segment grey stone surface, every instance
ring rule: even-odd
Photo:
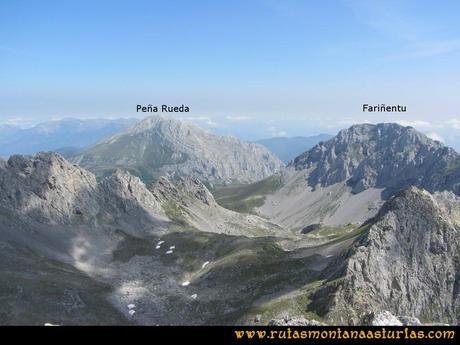
[[[355,125],[339,132],[337,136],[325,142],[319,144],[295,159],[290,165],[298,169],[309,169],[308,181],[311,186],[321,185],[326,186],[345,181],[352,187],[353,193],[359,193],[370,188],[385,188],[386,195],[391,195],[401,189],[413,185],[432,191],[449,189],[460,195],[460,157],[453,149],[443,146],[440,142],[434,141],[411,127],[406,127],[393,123],[383,123],[375,125],[369,124]]]
[[[206,183],[222,185],[234,183],[251,183],[265,178],[282,169],[284,165],[278,158],[262,145],[244,142],[234,137],[214,135],[188,122],[167,117],[154,116],[145,119],[129,128],[102,141],[72,158],[71,161],[80,165],[98,174],[104,175],[118,167],[122,167],[141,177],[146,181],[152,181],[163,175],[174,176],[193,176]]]
[[[380,207],[372,203],[377,214],[362,225],[353,225],[318,244],[307,243],[309,234],[301,234],[302,219],[287,223],[301,226],[296,232],[280,227],[259,216],[234,212],[219,206],[200,175],[159,177],[148,188],[141,179],[123,169],[115,169],[107,176],[100,178],[52,153],[41,153],[31,156],[12,156],[8,161],[0,160],[0,295],[4,303],[0,316],[0,323],[28,322],[34,324],[55,323],[86,324],[90,323],[157,324],[226,324],[257,319],[264,323],[274,320],[280,324],[378,324],[459,323],[459,265],[460,198],[454,194],[456,166],[446,167],[451,151],[424,139],[410,129],[390,126],[384,129],[396,143],[375,141],[375,127],[362,126],[352,130],[345,152],[355,152],[360,163],[354,166],[354,155],[345,154],[350,164],[338,165],[338,175],[328,167],[324,172],[327,184],[339,176],[349,180],[362,164],[377,169],[380,153],[391,155],[383,160],[394,163],[390,170],[381,169],[391,188],[407,183],[391,182],[398,176],[411,176],[411,169],[429,174],[442,170],[443,176],[439,181],[420,177],[417,181],[435,190],[445,188],[450,190],[430,192],[414,187],[402,190]],[[297,212],[309,205],[317,205],[313,215],[319,218],[328,213],[343,220],[357,214],[356,209],[375,200],[380,190],[370,187],[354,195],[344,182],[304,193],[309,174],[329,159],[320,159],[310,167],[290,166],[292,189],[285,185],[280,190],[290,202],[280,209],[280,221],[293,213],[282,214],[290,208]],[[122,135],[150,136],[151,125],[148,121],[143,125]],[[370,173],[369,186],[380,186],[379,178]],[[276,193],[266,199],[277,208]],[[136,304],[135,314],[129,315],[128,304]],[[394,147],[395,151],[388,151],[378,145]],[[401,151],[397,140],[408,146]],[[336,158],[341,148],[331,149]],[[342,217],[347,207],[353,211]],[[440,165],[430,163],[435,157]],[[128,162],[133,157],[122,155]]]
[[[335,322],[342,322],[346,319],[360,319],[360,315],[370,311],[375,312],[386,310],[395,315],[405,315],[405,319],[414,317],[425,322],[432,322],[457,324],[459,319],[459,291],[458,287],[459,265],[460,199],[450,192],[430,194],[431,193],[411,187],[399,193],[382,207],[377,216],[365,225],[365,230],[353,246],[330,266],[334,272],[322,289],[323,294],[317,293],[317,297],[323,296],[327,307],[327,317]]]

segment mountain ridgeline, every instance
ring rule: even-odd
[[[383,123],[376,125],[366,124],[353,126],[348,129],[340,131],[337,136],[328,141],[320,143],[310,150],[297,157],[290,165],[297,170],[309,170],[308,182],[312,186],[327,186],[344,181],[351,187],[353,193],[359,193],[370,188],[385,188],[385,195],[391,195],[403,188],[410,186],[418,186],[430,191],[445,190],[451,190],[460,195],[460,157],[453,149],[443,146],[440,142],[434,141],[411,127],[405,127],[391,123]]]
[[[1,303],[0,324],[119,324],[140,325],[265,324],[291,316],[308,324],[366,324],[369,315],[396,315],[394,319],[404,324],[433,323],[457,324],[460,320],[459,259],[460,210],[458,154],[410,128],[393,124],[355,125],[300,155],[286,167],[263,147],[227,137],[217,137],[183,121],[152,117],[102,141],[69,161],[55,153],[39,153],[29,156],[13,155],[7,160],[0,159],[0,296]],[[210,191],[209,185],[242,183],[258,181],[245,186],[234,185]],[[226,202],[233,210],[223,207]]]
[[[95,143],[105,137],[113,134],[135,123],[136,119],[131,118],[127,119],[122,118],[118,119],[86,119],[64,118],[64,119],[42,122],[29,128],[23,128],[11,125],[0,125],[0,156],[7,157],[14,154],[33,154],[42,151],[55,151],[67,155],[78,152],[84,148]]]
[[[341,131],[334,138],[320,143],[291,161],[281,175],[282,182],[275,192],[265,196],[264,202],[253,212],[264,216],[276,223],[286,227],[300,230],[309,225],[320,224],[335,226],[342,226],[352,223],[359,224],[374,216],[385,201],[402,189],[413,186],[432,192],[448,190],[460,195],[460,156],[452,149],[432,140],[411,127],[404,127],[390,122],[374,125],[368,124],[356,125]]]
[[[310,307],[332,323],[345,323],[358,324],[366,313],[388,310],[395,315],[406,317],[416,317],[423,322],[429,322],[456,324],[460,323],[460,295],[459,284],[460,268],[459,264],[460,256],[460,199],[451,192],[438,192],[431,194],[413,186],[400,192],[383,206],[376,217],[364,224],[364,231],[350,248],[332,262],[322,275],[328,277],[312,297]]]
[[[43,324],[49,322],[58,324],[197,324],[246,322],[247,314],[256,300],[285,288],[286,280],[294,287],[302,285],[316,275],[314,268],[321,257],[312,258],[310,253],[289,253],[282,250],[276,239],[284,234],[284,230],[260,217],[232,212],[219,206],[205,186],[195,178],[185,177],[172,181],[163,177],[148,187],[137,177],[119,169],[98,182],[93,174],[68,162],[55,153],[41,153],[31,156],[12,156],[8,161],[0,160],[0,260],[1,296],[4,301],[0,324]],[[128,313],[128,304],[138,305],[135,318]],[[260,281],[267,281],[266,285],[256,289],[246,287],[260,285]],[[300,272],[312,272],[303,277]]]
[[[251,183],[267,177],[281,170],[284,164],[268,150],[259,144],[247,143],[233,137],[226,136],[222,137],[210,133],[190,123],[169,118],[155,116],[147,118],[127,129],[104,140],[71,158],[71,161],[94,172],[97,176],[104,176],[109,174],[119,167],[126,169],[148,182],[165,175],[174,177],[191,175],[210,185],[222,185],[238,183]]]

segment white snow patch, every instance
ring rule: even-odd
[[[165,253],[167,254],[171,254],[174,252],[171,250],[169,250]]]
[[[170,246],[170,250],[176,249],[175,248],[175,246]]]
[[[185,281],[180,285],[184,286],[188,286],[190,283],[190,281]]]
[[[129,310],[128,314],[129,312],[129,315],[133,316],[135,314],[135,310],[131,309],[132,310]]]
[[[128,307],[128,309],[132,309],[136,307],[135,306],[134,304],[130,304],[126,307]]]
[[[124,300],[125,300],[128,305],[130,301],[134,300],[139,299],[147,293],[149,291],[143,286],[145,285],[142,281],[134,280],[135,281],[124,282],[121,287],[120,286],[117,290],[117,294],[121,295]]]
[[[154,248],[159,249],[162,247],[159,245],[158,245]]]
[[[211,262],[207,261],[203,263],[202,268],[204,268]]]
[[[156,244],[160,245],[164,243],[166,241],[160,241]]]
[[[190,296],[192,299],[196,299],[197,298],[197,294],[194,294]]]

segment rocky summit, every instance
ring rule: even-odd
[[[135,209],[145,211],[145,222],[152,221],[151,217],[162,218],[164,214],[155,199],[139,179],[122,170],[117,170],[110,176],[98,183],[95,176],[91,173],[67,161],[59,155],[51,153],[40,153],[30,156],[13,155],[0,168],[0,206],[14,213],[31,220],[49,224],[70,225],[77,223],[92,223],[96,218],[107,219],[114,219],[120,215],[133,216],[131,212]],[[141,217],[133,217],[132,221],[140,221]]]
[[[234,137],[214,135],[188,122],[167,117],[154,116],[145,119],[129,128],[106,139],[73,157],[71,161],[101,176],[109,174],[118,167],[126,169],[148,182],[156,179],[163,175],[175,177],[180,176],[193,176],[210,185],[223,185],[237,183],[251,183],[267,177],[283,168],[283,163],[262,145],[244,142]]]
[[[355,125],[296,158],[286,169],[263,148],[226,137],[217,137],[184,122],[162,118],[152,117],[101,142],[70,162],[56,153],[44,152],[29,156],[13,155],[7,160],[0,159],[0,324],[27,324],[220,325],[224,324],[321,325],[325,324],[384,325],[459,324],[459,268],[460,198],[458,194],[459,169],[458,154],[410,128],[393,124]],[[237,183],[255,181],[245,186]],[[76,163],[88,166],[92,172]]]
[[[452,149],[432,140],[412,127],[406,127],[392,123],[383,123],[378,125],[367,124],[355,125],[341,131],[333,138],[317,145],[294,159],[282,173],[283,182],[279,188],[265,197],[265,201],[257,209],[258,213],[281,225],[299,230],[311,224],[320,224],[342,226],[351,223],[362,223],[376,214],[383,202],[399,191],[410,186],[416,186],[431,192],[448,190],[460,195],[460,156]]]
[[[325,274],[331,274],[314,296],[311,305],[333,322],[343,323],[350,320],[355,324],[359,323],[365,313],[371,311],[377,312],[385,309],[396,315],[403,315],[416,318],[426,322],[457,324],[459,320],[460,295],[458,290],[460,229],[460,199],[451,192],[431,193],[412,187],[402,191],[384,205],[377,216],[363,225],[363,232],[351,247],[340,256],[325,270]]]
[[[290,164],[297,170],[309,170],[308,181],[311,186],[327,186],[344,181],[351,187],[353,193],[359,193],[370,188],[383,188],[388,196],[399,190],[412,185],[431,191],[450,189],[460,195],[460,175],[458,171],[460,166],[460,157],[453,149],[443,146],[440,142],[434,141],[411,127],[406,127],[392,123],[382,123],[375,125],[369,124],[355,125],[345,130],[340,131],[337,136],[328,141],[321,143],[298,157]]]

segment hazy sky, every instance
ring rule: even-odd
[[[242,136],[253,137],[312,134],[319,131],[333,132],[352,123],[394,121],[412,125],[433,135],[460,135],[460,0],[429,1],[308,0],[136,1],[37,1],[1,0],[0,5],[0,122],[23,123],[62,117],[116,117],[136,116],[136,104],[188,104],[192,112],[176,116],[188,118],[221,133],[240,131]],[[362,103],[407,105],[407,114],[362,113]]]

